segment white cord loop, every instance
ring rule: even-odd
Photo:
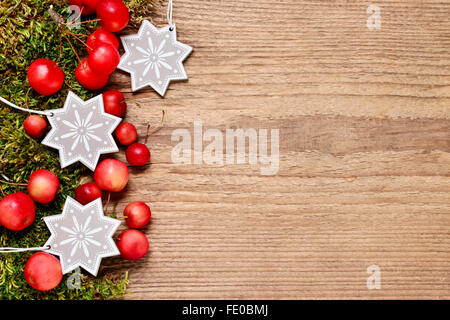
[[[48,245],[44,247],[38,247],[22,248],[4,247],[0,247],[0,253],[14,253],[30,251],[45,251],[50,249],[50,246]]]
[[[23,111],[33,113],[39,114],[47,116],[53,116],[53,112],[49,111],[41,111],[28,109],[20,107],[12,103],[0,96],[0,101],[1,101],[13,108]]]
[[[173,0],[169,0],[167,12],[167,19],[169,26],[169,28],[172,32],[173,28],[173,22],[172,18],[173,14]]]

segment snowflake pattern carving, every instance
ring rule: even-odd
[[[192,47],[177,41],[175,24],[171,27],[167,26],[159,29],[154,26],[148,21],[144,20],[137,34],[132,35],[122,36],[121,39],[125,52],[120,61],[118,68],[131,74],[132,91],[136,91],[148,85],[150,86],[163,97],[171,80],[184,80],[189,79],[182,63],[185,59],[192,51]]]
[[[101,154],[116,152],[119,150],[112,136],[114,130],[120,122],[120,118],[111,115],[104,112],[102,95],[99,95],[85,102],[72,92],[69,92],[63,108],[61,109],[52,110],[52,114],[47,117],[52,128],[43,141],[41,143],[59,150],[61,165],[62,168],[66,167],[73,163],[80,161],[90,169],[94,171]]]
[[[120,254],[112,238],[114,233],[120,224],[119,220],[104,216],[101,199],[97,199],[84,206],[79,203],[70,197],[67,197],[62,214],[43,218],[51,233],[50,237],[47,241],[45,245],[51,247],[47,252],[59,256],[63,272],[65,274],[79,267],[81,267],[96,277],[102,258],[118,255]]]

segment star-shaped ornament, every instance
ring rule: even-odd
[[[43,218],[51,233],[50,237],[47,241],[45,245],[51,247],[46,252],[59,256],[63,274],[65,274],[79,267],[81,267],[96,277],[102,258],[118,255],[120,254],[112,238],[114,233],[120,224],[119,220],[104,216],[101,199],[97,199],[84,206],[79,203],[70,197],[67,197],[62,214]]]
[[[148,85],[158,92],[163,97],[171,80],[184,80],[188,79],[186,72],[182,63],[185,59],[192,51],[192,47],[177,41],[175,24],[158,29],[145,19],[140,27],[139,32],[133,35],[122,36],[121,39],[125,52],[120,61],[118,68],[131,74],[132,91],[136,91]]]
[[[116,152],[119,150],[113,138],[112,133],[122,119],[104,112],[102,95],[99,95],[87,101],[84,101],[72,92],[69,92],[63,108],[61,109],[52,110],[52,114],[47,117],[52,129],[41,143],[59,150],[60,159],[62,168],[79,161],[94,171],[101,154]]]

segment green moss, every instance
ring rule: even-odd
[[[65,73],[65,82],[61,91],[50,97],[44,97],[31,90],[26,78],[26,71],[31,62],[39,58],[46,58],[57,61],[60,49],[60,38],[57,25],[49,15],[48,9],[52,3],[56,12],[67,17],[64,11],[67,5],[64,1],[59,2],[44,0],[0,0],[0,95],[18,105],[38,110],[61,108],[69,90],[73,91],[83,99],[87,99],[98,93],[85,91],[74,78],[74,71],[79,62],[64,37],[62,43],[62,54],[58,64]],[[43,246],[50,234],[43,221],[44,216],[60,214],[67,195],[73,196],[73,192],[86,169],[76,164],[64,169],[60,169],[58,153],[42,145],[25,134],[22,122],[28,114],[14,110],[0,103],[0,172],[15,182],[26,183],[31,173],[37,169],[44,168],[52,171],[57,175],[61,183],[61,190],[54,201],[48,205],[37,205],[35,222],[28,228],[20,232],[12,232],[0,226],[0,247],[28,247]],[[95,278],[83,274],[80,289],[70,290],[66,285],[67,274],[58,287],[48,292],[37,292],[26,283],[23,274],[24,265],[32,253],[0,254],[0,299],[100,299],[117,298],[125,294],[128,281],[126,274],[111,274]],[[132,15],[131,23],[135,25],[152,10],[152,2],[145,0],[131,0],[126,2]],[[0,183],[4,194],[22,191],[26,192],[25,186]],[[76,33],[88,34],[97,27],[96,22],[83,25]],[[80,56],[85,56],[85,46],[72,37],[71,41]]]

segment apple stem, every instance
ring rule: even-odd
[[[92,50],[92,48],[86,44],[83,40],[78,37],[77,35],[70,32],[67,33],[70,35],[71,35],[80,42],[84,45],[91,50]]]
[[[80,184],[80,185],[91,181],[89,176],[84,176],[82,177],[81,177],[79,182]]]
[[[68,42],[72,50],[76,56],[80,64],[82,63],[80,62],[82,62],[74,48],[69,39],[65,34],[64,37]]]
[[[27,91],[26,95],[25,96],[25,105],[27,109],[29,109],[28,100],[28,96],[31,89],[31,86]]]
[[[154,133],[158,131],[163,127],[165,115],[165,112],[166,111],[162,110],[162,115],[161,120],[158,126],[151,130],[149,130],[150,126],[151,125],[148,125],[147,130],[145,141],[145,145],[147,143],[148,137],[149,135]]]
[[[148,124],[147,127],[146,135],[145,139],[144,144],[147,144],[148,136],[149,136],[150,124]]]
[[[3,190],[3,188],[0,184],[0,190],[4,198],[6,196]]]
[[[87,37],[89,36],[85,34],[73,33],[72,32],[69,34],[79,36]]]
[[[23,183],[17,183],[11,182],[4,180],[0,179],[0,183],[9,185],[22,186],[27,186],[27,184]]]
[[[74,25],[87,23],[99,21],[102,19],[90,19],[92,20],[87,20],[78,22],[74,22],[69,25]]]
[[[59,55],[56,62],[57,65],[61,57],[62,53],[62,33],[60,29],[60,27],[58,24],[59,38]]]
[[[81,16],[84,9],[84,7],[81,7],[80,12],[76,19],[75,20],[75,21],[79,19],[80,19]]]
[[[112,192],[108,191],[107,200],[104,206],[104,209],[103,209],[105,216],[107,212],[107,208],[108,206],[110,201],[111,193]]]

